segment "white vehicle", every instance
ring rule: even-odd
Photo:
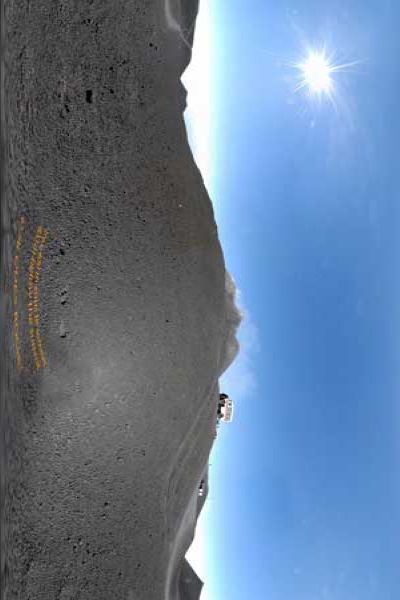
[[[220,411],[221,416],[221,420],[224,422],[231,422],[233,418],[233,401],[228,397],[224,397],[226,398],[221,398]]]
[[[201,497],[204,495],[205,487],[205,483],[203,479],[200,483],[198,490],[198,494],[200,498]]]

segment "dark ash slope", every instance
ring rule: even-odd
[[[228,316],[225,292],[225,267],[211,204],[189,148],[183,119],[185,92],[179,78],[190,59],[190,50],[165,23],[165,2],[146,0],[127,2],[120,0],[36,0],[32,2],[7,2],[5,18],[6,60],[4,93],[6,167],[2,200],[2,271],[5,275],[2,375],[2,600],[154,600],[197,597],[201,585],[183,558],[193,535],[198,510],[196,488],[205,469],[213,439],[219,376],[226,363],[225,355],[233,321]],[[48,366],[35,369],[28,316],[29,269],[35,233],[39,226],[47,230],[39,286],[39,329]],[[18,298],[19,330],[22,370],[17,373],[13,337],[13,303],[11,295],[18,228],[22,215],[27,222],[21,239]],[[197,1],[182,4],[186,20],[197,13]]]

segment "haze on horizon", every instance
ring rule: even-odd
[[[396,140],[399,136],[400,120],[395,103],[399,82],[397,21],[400,10],[391,3],[358,0],[346,8],[337,0],[324,4],[310,0],[300,6],[257,2],[250,8],[235,0],[228,7],[207,7],[212,53],[202,35],[195,39],[195,52],[208,57],[191,73],[197,95],[204,91],[213,122],[211,137],[205,118],[207,111],[192,113],[189,126],[203,142],[201,156],[208,144],[213,176],[209,189],[227,262],[248,315],[240,330],[242,353],[223,378],[223,385],[236,401],[235,422],[221,432],[211,458],[210,497],[191,559],[202,556],[203,599],[255,597],[273,600],[302,600],[310,597],[337,600],[378,600],[400,596],[397,562],[400,521],[400,487],[397,481],[400,432],[398,404],[400,343],[398,338],[400,294],[398,272],[400,214],[396,197]],[[302,73],[306,84],[321,85],[315,98],[296,92],[296,76],[289,64],[303,61],[307,44],[315,49],[330,48],[324,72],[314,73],[317,61]],[[325,78],[332,75],[336,93],[334,105],[322,92],[333,90]],[[221,577],[218,565],[229,563],[230,578]],[[206,181],[210,164],[200,167]],[[199,82],[213,81],[211,90]]]

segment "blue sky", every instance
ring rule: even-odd
[[[222,427],[211,460],[210,494],[199,531],[197,555],[203,555],[204,600],[397,600],[400,596],[400,513],[399,294],[400,220],[399,158],[400,120],[400,38],[398,34],[400,4],[387,1],[308,1],[289,3],[261,0],[230,0],[229,4],[203,2],[201,28],[195,43],[198,56],[188,89],[194,91],[189,126],[192,143],[197,131],[198,160],[213,202],[226,262],[237,284],[247,317],[240,331],[243,352],[222,379],[222,387],[235,401],[234,423]],[[334,74],[335,106],[324,96],[320,102],[294,90],[298,73],[289,63],[302,61],[307,46],[318,49],[325,45],[336,64],[358,61],[352,68]]]

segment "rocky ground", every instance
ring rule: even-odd
[[[160,0],[83,0],[40,0],[21,2],[10,1],[4,5],[3,35],[6,43],[3,98],[4,139],[2,206],[3,335],[2,372],[2,600],[149,600],[197,598],[201,584],[183,557],[192,539],[199,509],[197,487],[206,470],[214,435],[219,376],[236,351],[234,330],[239,321],[226,288],[225,268],[212,206],[189,148],[183,118],[186,93],[179,79],[190,58],[190,49],[166,19],[166,3]],[[184,24],[196,16],[197,1],[187,0],[176,14]]]

